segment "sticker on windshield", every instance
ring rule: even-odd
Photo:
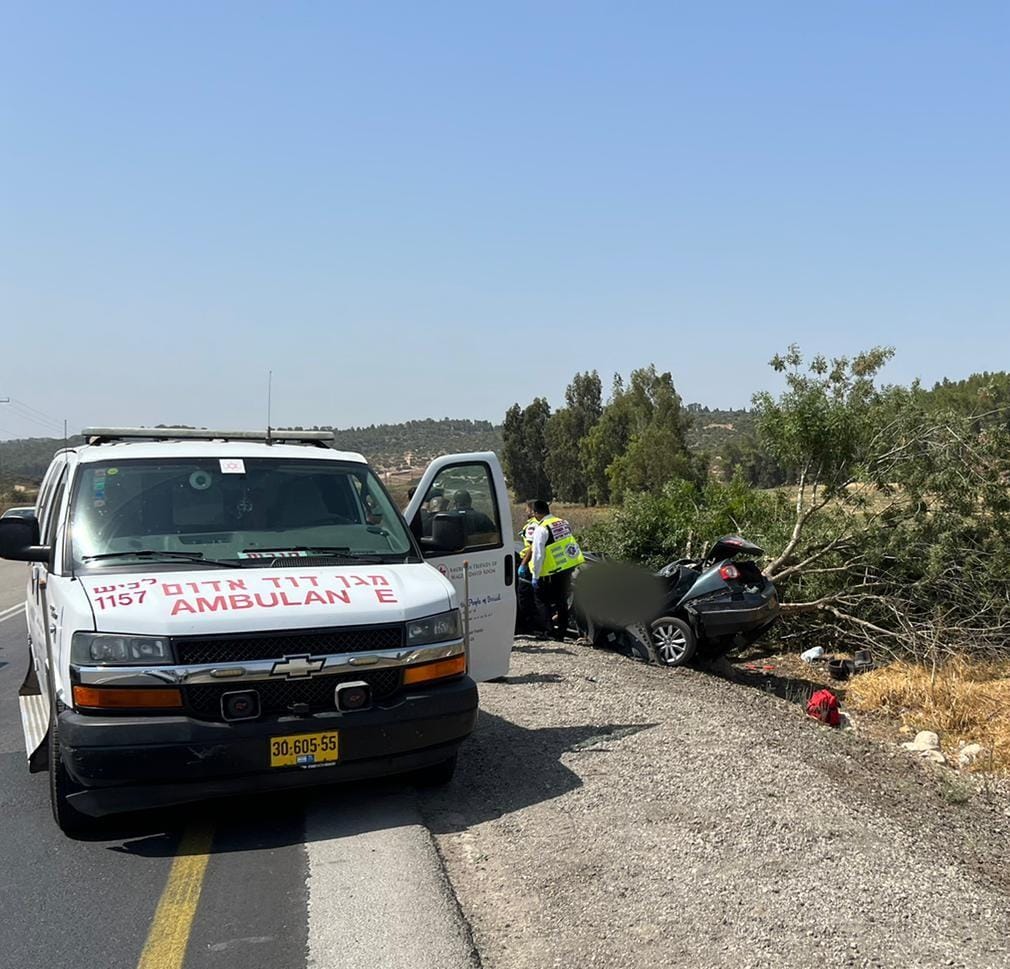
[[[212,484],[212,477],[209,472],[202,470],[198,470],[191,473],[188,479],[190,487],[194,490],[201,491],[209,489]]]
[[[238,559],[265,559],[296,558],[309,557],[311,553],[306,550],[284,550],[282,551],[244,551],[237,554]]]
[[[220,459],[220,469],[222,473],[229,474],[245,474],[244,459]]]

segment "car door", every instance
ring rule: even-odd
[[[26,607],[28,629],[36,668],[46,655],[45,591],[48,580],[48,571],[46,563],[30,563]],[[66,464],[61,455],[56,457],[44,477],[36,507],[36,516],[39,524],[40,542],[44,543],[46,534],[53,519],[54,495],[64,475]],[[45,670],[40,670],[40,676],[45,677]]]
[[[421,546],[426,560],[453,583],[461,607],[468,603],[470,655],[470,675],[477,681],[496,679],[508,673],[515,621],[515,567],[511,510],[503,473],[497,457],[491,451],[441,456],[431,463],[425,471],[405,512],[405,518],[416,536],[421,538],[430,532],[430,521],[434,514],[457,514],[464,522],[465,547],[459,551],[447,552]]]

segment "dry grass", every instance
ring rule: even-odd
[[[960,743],[979,743],[990,752],[977,761],[973,769],[1010,773],[1010,662],[996,662],[956,658],[934,668],[901,660],[855,677],[846,690],[846,702],[855,710],[880,712],[900,719],[903,724],[915,730],[933,730],[940,736],[941,744],[953,763],[957,764],[957,754]]]
[[[613,509],[609,506],[593,506],[587,507],[580,504],[568,504],[551,502],[551,509],[552,513],[568,521],[576,533],[608,516]],[[512,514],[514,529],[517,533],[527,519],[525,503],[512,504]]]

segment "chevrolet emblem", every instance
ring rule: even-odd
[[[283,676],[288,679],[308,678],[322,670],[325,660],[321,658],[313,659],[306,655],[287,656],[274,664],[270,672],[270,676]]]

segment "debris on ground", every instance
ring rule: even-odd
[[[838,727],[841,722],[839,703],[837,697],[829,690],[825,689],[815,692],[809,701],[806,708],[808,716],[833,727]]]
[[[940,748],[939,737],[934,731],[918,731],[913,741],[902,743],[902,747],[910,752],[917,753],[924,759],[939,764],[946,764],[946,759]]]

